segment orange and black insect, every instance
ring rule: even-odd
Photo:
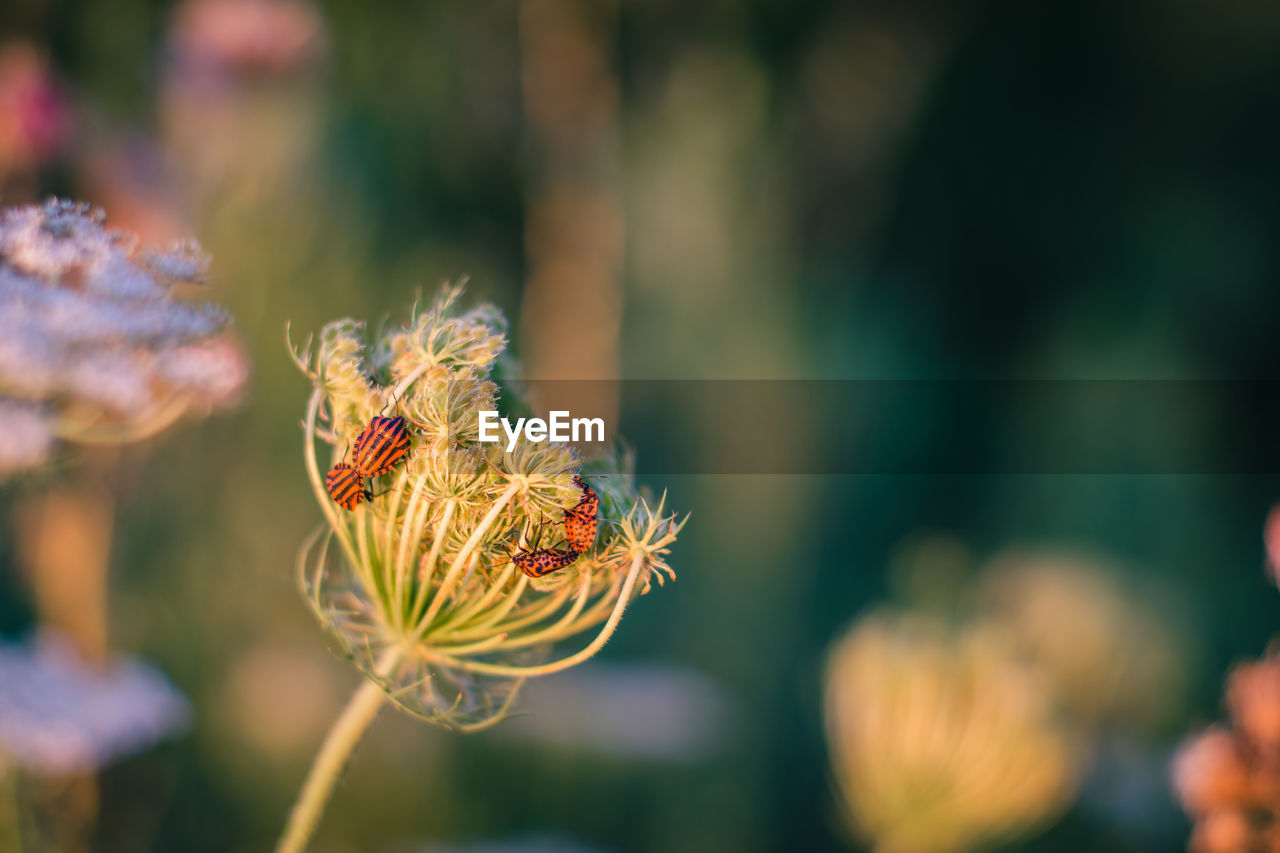
[[[525,547],[510,555],[512,562],[531,578],[539,578],[572,564],[580,554],[572,548],[532,548]],[[540,538],[540,529],[533,539],[535,545]]]
[[[410,442],[404,419],[400,417],[374,417],[357,438],[351,463],[344,461],[337,464],[325,475],[326,490],[337,504],[347,510],[352,510],[363,500],[371,500],[374,496],[364,485],[364,480],[387,473],[407,454]]]
[[[534,578],[539,578],[572,564],[578,558],[579,553],[570,548],[561,549],[544,548],[532,550],[522,550],[511,556],[512,561],[528,576]]]
[[[575,475],[574,482],[582,491],[582,497],[576,505],[564,513],[565,538],[571,549],[579,553],[585,552],[591,548],[597,538],[599,497],[580,477]]]
[[[390,471],[408,452],[410,441],[404,417],[374,417],[357,439],[354,446],[353,465],[367,477],[378,477]]]
[[[325,481],[326,490],[338,505],[347,510],[352,510],[363,500],[372,500],[372,494],[364,485],[364,478],[359,470],[353,466],[344,462],[339,462],[326,474]]]

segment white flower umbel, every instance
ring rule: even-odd
[[[459,313],[454,307],[461,288],[451,286],[427,312],[415,311],[404,326],[369,341],[362,324],[346,319],[329,324],[296,360],[314,385],[304,419],[306,468],[326,521],[300,552],[299,568],[304,594],[325,628],[367,678],[322,749],[279,849],[302,850],[345,759],[385,699],[431,722],[459,730],[476,730],[501,720],[511,708],[523,680],[564,670],[592,657],[612,636],[630,600],[673,574],[665,559],[683,523],[637,495],[628,466],[611,457],[592,467],[603,477],[589,481],[601,497],[599,534],[595,546],[568,567],[540,579],[530,579],[513,564],[511,554],[521,547],[550,547],[560,539],[562,514],[582,497],[573,480],[581,464],[567,446],[523,441],[510,453],[477,441],[478,412],[495,408],[500,390],[490,374],[506,343],[504,317],[490,305]],[[344,457],[360,432],[378,414],[404,417],[412,439],[406,460],[373,486],[376,497],[346,512],[325,492],[324,471]],[[578,644],[553,655],[572,639]]]
[[[46,463],[60,440],[82,443],[120,443],[153,435],[191,410],[220,408],[236,401],[247,379],[249,365],[239,345],[228,332],[229,317],[214,305],[175,298],[177,287],[203,281],[206,259],[195,244],[183,244],[166,253],[141,251],[132,237],[106,228],[104,215],[82,204],[51,200],[43,204],[0,210],[0,447],[0,475]]]
[[[140,661],[115,655],[102,663],[85,661],[68,640],[51,632],[44,632],[22,644],[0,645],[0,753],[30,772],[53,775],[93,772],[121,757],[132,754],[186,729],[191,715],[189,704],[162,674]]]

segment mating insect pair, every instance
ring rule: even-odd
[[[599,496],[576,475],[573,482],[582,492],[582,497],[576,505],[564,513],[565,541],[569,546],[562,549],[552,548],[524,549],[512,555],[511,560],[530,577],[539,578],[572,564],[580,555],[591,548],[597,536]]]
[[[372,500],[373,494],[365,485],[365,479],[380,476],[390,471],[408,452],[410,441],[403,417],[374,417],[357,438],[352,450],[352,461],[348,463],[344,460],[334,465],[325,476],[326,490],[337,504],[347,510],[352,510],[363,500]]]

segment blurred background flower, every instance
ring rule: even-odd
[[[8,818],[0,817],[0,840],[15,851],[29,849],[88,850],[100,802],[95,775],[109,764],[186,730],[191,712],[187,701],[160,673],[145,663],[116,654],[107,659],[87,659],[74,643],[52,630],[45,630],[24,642],[0,647],[0,785],[14,807]]]
[[[1114,825],[1113,832],[1136,845],[1168,843],[1170,806],[1164,785],[1164,754],[1152,745],[1167,735],[1184,702],[1186,649],[1170,629],[1169,590],[1150,583],[1143,595],[1129,588],[1124,573],[1103,559],[1033,548],[1005,548],[982,564],[962,539],[946,534],[913,534],[897,548],[888,573],[896,595],[907,608],[865,615],[832,650],[827,676],[827,728],[833,765],[855,830],[880,850],[980,850],[1046,826],[1073,804],[1074,811]],[[1005,737],[1024,746],[1018,750],[998,748]],[[1048,774],[1035,782],[1027,763]],[[968,754],[969,748],[982,749],[983,761]],[[1003,705],[999,713],[987,709],[988,701]]]
[[[211,305],[174,299],[175,288],[202,282],[207,262],[196,244],[182,245],[167,253],[140,250],[132,237],[105,229],[105,215],[86,206],[51,199],[43,205],[11,208],[0,213],[0,404],[15,432],[15,447],[27,450],[23,455],[10,451],[11,466],[4,473],[45,464],[55,441],[115,445],[142,439],[165,428],[189,411],[209,411],[236,403],[247,379],[248,365],[239,345],[227,330],[228,315]]]
[[[1226,702],[1230,722],[1212,727],[1184,742],[1172,765],[1173,782],[1183,806],[1196,823],[1189,848],[1196,853],[1243,853],[1280,849],[1276,818],[1280,815],[1280,657],[1272,652],[1257,662],[1240,664],[1232,671],[1227,681]]]
[[[314,78],[326,54],[324,26],[317,10],[304,0],[189,0],[174,8],[162,68],[159,108],[163,141],[192,200],[204,209],[241,210],[254,207],[276,195],[281,187],[303,180],[321,121],[321,102]]]
[[[0,198],[22,195],[34,189],[38,176],[37,170],[60,154],[69,141],[73,126],[72,109],[67,95],[55,78],[46,52],[36,45],[26,41],[11,41],[0,45]]]
[[[188,703],[159,672],[143,663],[117,655],[103,662],[86,661],[72,643],[54,633],[41,633],[28,641],[0,649],[0,749],[9,761],[40,775],[61,775],[96,771],[121,756],[131,754],[185,729],[191,713]]]
[[[1245,853],[1280,850],[1280,652],[1273,637],[1270,648],[1259,660],[1236,664],[1228,674],[1223,701],[1228,719],[1186,739],[1180,746],[1171,766],[1172,781],[1183,808],[1195,822],[1189,848],[1194,853]],[[1274,573],[1277,516],[1274,507],[1264,524],[1264,539],[1270,571]]]
[[[1124,575],[1099,559],[1043,551],[1011,550],[997,555],[984,569],[980,595],[989,620],[1007,632],[1031,661],[1053,682],[1054,689],[1073,717],[1093,728],[1106,725],[1143,731],[1157,729],[1178,714],[1185,694],[1185,662],[1189,654],[1183,641],[1168,627],[1153,595],[1143,598],[1125,591],[1120,580]]]
[[[1054,695],[995,633],[979,629],[953,631],[924,617],[885,612],[864,617],[833,649],[827,672],[827,725],[834,770],[856,831],[884,853],[944,853],[971,850],[1022,835],[1060,813],[1071,800],[1081,771],[1072,733],[1054,718]]]
[[[199,247],[187,242],[166,253],[140,247],[135,237],[106,227],[104,214],[88,206],[52,199],[42,204],[0,210],[0,447],[0,478],[15,479],[23,496],[11,511],[12,549],[28,589],[39,634],[29,645],[9,648],[0,659],[0,749],[12,762],[5,772],[17,792],[25,777],[62,781],[75,796],[53,808],[49,830],[18,831],[18,843],[34,833],[56,849],[87,850],[99,803],[95,774],[117,758],[128,756],[185,727],[189,713],[185,698],[147,665],[110,653],[108,575],[117,496],[120,492],[119,447],[153,436],[187,414],[205,415],[238,403],[248,376],[248,362],[223,310],[182,297],[184,288],[204,282],[206,261]]]

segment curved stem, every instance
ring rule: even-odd
[[[514,570],[514,564],[509,563],[502,573],[490,583],[489,587],[483,595],[471,604],[458,608],[441,622],[440,626],[431,633],[445,635],[454,628],[465,623],[493,603],[505,587]]]
[[[400,471],[393,488],[390,502],[383,523],[383,535],[384,539],[383,552],[389,555],[394,551],[395,532],[406,485],[409,477],[407,464]],[[408,518],[407,510],[404,517]]]
[[[579,583],[580,590],[574,602],[562,617],[550,626],[503,643],[501,648],[508,649],[520,648],[553,642],[568,634],[564,629],[573,623],[585,606],[590,593],[590,576],[584,573]]]
[[[590,658],[604,646],[616,628],[631,597],[633,588],[645,561],[645,553],[636,553],[633,557],[622,591],[606,624],[590,644],[575,654],[544,665],[527,667],[492,664],[480,661],[468,661],[441,655],[436,658],[454,668],[484,674],[523,677],[532,677],[550,674],[570,668]]]
[[[387,695],[381,685],[367,678],[357,690],[331,729],[320,749],[291,812],[287,824],[276,849],[277,853],[300,853],[304,851],[319,822],[336,783],[356,746],[386,701]],[[384,675],[392,670],[398,662],[400,654],[396,651],[383,658],[378,667],[378,672]]]
[[[392,577],[388,579],[388,584],[393,588],[392,598],[394,605],[394,612],[392,617],[397,628],[402,629],[408,614],[404,612],[402,593],[403,585],[407,572],[409,542],[419,542],[421,532],[418,528],[418,505],[421,500],[427,476],[423,474],[418,477],[408,503],[403,522],[403,529],[392,569]],[[385,556],[389,565],[392,560],[392,554],[389,548]],[[425,512],[430,508],[428,503],[423,510],[425,524]]]
[[[484,634],[494,625],[503,620],[511,612],[527,585],[528,577],[522,574],[504,600],[490,611],[468,623],[460,623],[442,630],[440,635],[456,640]],[[545,614],[554,613],[568,596],[557,592],[557,597],[548,601],[542,609],[531,615],[523,615],[504,624],[504,630],[509,631],[539,621]]]
[[[354,566],[360,566],[349,531],[341,521],[334,506],[325,489],[316,458],[314,438],[316,429],[316,420],[323,397],[323,389],[317,388],[313,392],[309,401],[304,423],[304,460],[313,489],[331,527],[337,535],[344,550]]]

